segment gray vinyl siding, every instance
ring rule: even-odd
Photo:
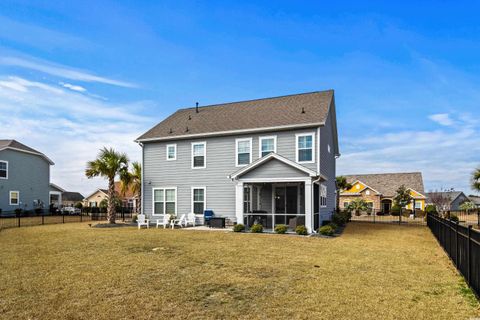
[[[321,214],[328,214],[333,212],[335,208],[336,204],[336,197],[335,190],[336,186],[335,182],[336,172],[336,164],[334,142],[333,136],[334,132],[332,124],[332,114],[330,111],[324,127],[320,127],[320,171],[324,176],[328,178],[328,181],[323,183],[327,185],[327,206],[319,209]],[[330,152],[328,152],[328,145],[330,145]]]
[[[262,166],[243,175],[242,174],[242,179],[259,178],[276,178],[280,177],[285,178],[302,177],[306,177],[305,173],[286,164],[276,159],[273,159],[261,165]]]
[[[33,204],[34,200],[41,200],[44,204],[44,208],[48,210],[49,202],[49,193],[50,187],[49,183],[50,173],[50,165],[45,159],[39,156],[7,149],[0,151],[0,160],[8,161],[8,179],[0,179],[0,207],[4,213],[12,211],[18,208],[26,210],[30,210],[34,209]],[[10,191],[19,191],[21,205],[10,206],[9,201]]]
[[[201,139],[191,139],[162,142],[153,142],[145,143],[143,147],[144,182],[143,201],[144,213],[150,217],[152,210],[152,188],[177,187],[177,214],[184,214],[192,211],[191,204],[191,186],[197,186],[206,187],[206,207],[213,210],[218,215],[235,217],[235,183],[226,177],[241,168],[235,166],[236,145],[235,140],[239,138],[252,138],[252,161],[259,159],[259,137],[277,135],[277,153],[295,162],[296,133],[311,133],[317,134],[317,128],[308,129],[274,132],[269,132],[262,134],[251,134],[231,136],[212,137]],[[206,142],[206,169],[191,169],[191,142]],[[167,161],[166,156],[166,144],[177,144],[177,160]],[[316,171],[317,163],[302,164],[302,165]],[[314,145],[314,151],[318,156],[317,144]],[[314,138],[317,142],[318,137]],[[315,160],[319,161],[317,156]]]

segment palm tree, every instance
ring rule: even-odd
[[[368,209],[368,205],[366,201],[365,200],[360,198],[357,198],[355,199],[349,203],[348,208],[349,209],[347,210],[354,211],[356,216],[360,216],[360,215],[362,211],[366,211]]]
[[[137,196],[138,200],[138,205],[136,208],[137,213],[141,212],[141,195],[142,173],[141,164],[138,162],[132,162],[132,170],[121,176],[121,191],[124,195],[127,190],[131,190],[133,194]]]
[[[338,176],[337,178],[336,176],[336,206],[337,212],[339,211],[340,201],[340,192],[344,190],[350,189],[353,186],[347,181],[346,177],[342,176]]]
[[[107,149],[105,146],[100,152],[95,160],[88,162],[85,172],[86,176],[89,178],[100,176],[108,179],[108,199],[107,218],[110,224],[115,224],[115,189],[114,184],[115,178],[118,174],[122,178],[128,171],[128,158],[126,154],[117,152],[113,148]]]
[[[472,177],[472,188],[475,190],[480,192],[480,167],[473,172]]]

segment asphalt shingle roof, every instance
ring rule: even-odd
[[[0,139],[0,150],[1,150],[5,148],[12,148],[25,151],[27,152],[34,153],[46,159],[49,163],[53,165],[54,164],[52,160],[51,160],[44,154],[13,139]]]
[[[198,107],[198,114],[194,107],[179,110],[158,124],[138,138],[139,141],[151,139],[166,139],[170,137],[187,137],[193,135],[209,134],[219,132],[267,128],[284,126],[318,124],[325,122],[334,94],[332,90],[299,94],[222,104]]]
[[[404,184],[406,188],[412,189],[424,195],[424,187],[422,175],[420,172],[412,172],[410,173],[393,173],[371,174],[347,175],[344,176],[350,184],[358,180],[379,192],[385,197],[394,197],[397,189]]]

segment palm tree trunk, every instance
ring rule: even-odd
[[[114,178],[109,178],[109,187],[108,192],[109,196],[108,201],[107,216],[109,223],[114,224],[115,224],[115,206],[114,201],[115,197]]]
[[[141,214],[141,210],[142,202],[141,191],[138,196],[138,203],[137,210],[137,214]]]

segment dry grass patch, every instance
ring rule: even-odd
[[[426,228],[351,223],[342,236],[334,239],[311,238],[280,235],[250,234],[154,229],[140,231],[134,228],[101,229],[89,228],[87,224],[68,224],[4,230],[0,232],[0,313],[3,319],[130,319],[187,318],[283,318],[318,319],[322,318],[349,319],[466,319],[480,315],[478,305],[442,250]]]

